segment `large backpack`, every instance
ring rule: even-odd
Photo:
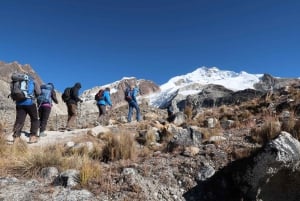
[[[104,91],[105,90],[101,89],[95,94],[95,100],[97,101],[104,100]]]
[[[32,96],[34,88],[32,89],[29,88],[29,85],[30,79],[28,75],[21,73],[16,72],[11,75],[11,80],[10,91],[11,89],[10,97],[15,101],[22,101],[28,98],[32,98]]]
[[[45,103],[51,103],[52,101],[51,94],[52,96],[53,85],[49,84],[44,84],[42,85],[41,86],[41,94],[38,96],[37,101],[39,105]]]
[[[129,102],[132,100],[132,90],[129,88],[128,87],[125,91],[125,95],[124,99]]]
[[[64,102],[68,102],[71,98],[71,87],[67,87],[67,89],[66,87],[62,95],[62,99]]]

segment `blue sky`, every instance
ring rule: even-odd
[[[53,82],[58,90],[62,91],[66,86],[70,86],[78,81],[82,83],[83,90],[113,82],[125,77],[135,76],[139,79],[149,79],[160,85],[166,82],[173,76],[189,73],[202,66],[210,67],[215,66],[222,70],[231,70],[236,72],[245,71],[249,73],[269,73],[275,76],[286,77],[300,77],[300,1],[294,0],[146,0],[0,0],[0,61],[8,62],[17,61],[21,64],[30,64],[45,82]]]

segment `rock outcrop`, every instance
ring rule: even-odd
[[[253,201],[257,200],[264,201],[279,201],[283,200],[288,201],[298,200],[300,196],[298,188],[300,184],[300,143],[288,133],[282,132],[279,137],[269,143],[255,154],[247,158],[235,161],[219,171],[213,176],[205,181],[199,182],[197,186],[189,191],[183,196],[190,201],[238,201],[242,200],[247,201]]]

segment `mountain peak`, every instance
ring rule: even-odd
[[[172,96],[176,93],[183,95],[183,96],[195,94],[201,92],[204,86],[210,84],[221,85],[228,89],[235,91],[247,89],[248,88],[253,89],[255,83],[259,82],[260,78],[264,75],[260,74],[250,74],[244,71],[238,73],[231,71],[221,70],[216,67],[208,67],[202,66],[193,71],[193,72],[171,78],[168,82],[160,86],[161,90],[160,94],[156,97],[151,97],[151,103],[154,105],[161,105],[161,101],[162,102]]]

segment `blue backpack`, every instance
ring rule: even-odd
[[[37,101],[39,105],[43,104],[44,103],[49,103],[51,104],[52,102],[51,93],[52,95],[53,85],[49,84],[44,84],[42,85],[41,86],[41,94],[38,96]]]

